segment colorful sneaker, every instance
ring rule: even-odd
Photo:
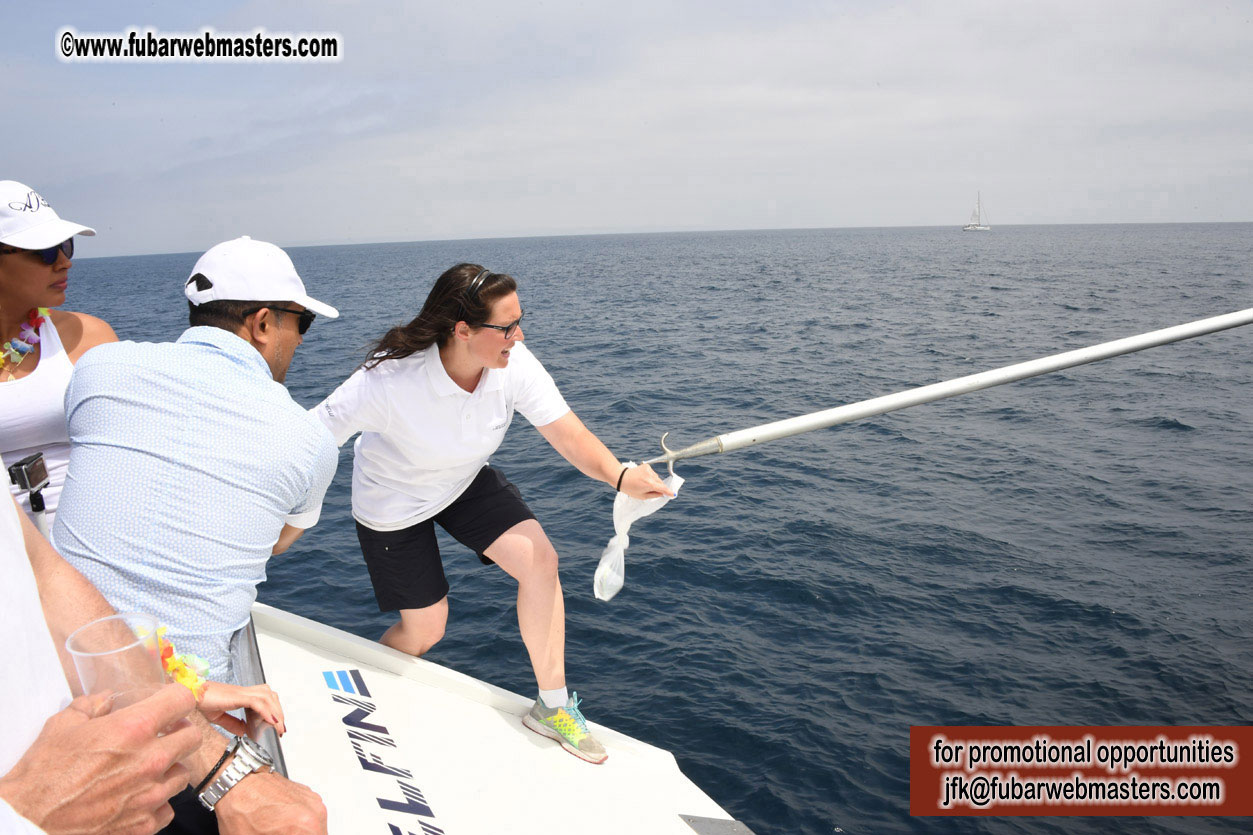
[[[527,728],[541,735],[557,740],[566,751],[590,763],[602,764],[608,756],[603,746],[588,731],[586,721],[580,711],[577,693],[572,693],[565,706],[553,709],[547,708],[539,698],[521,721]]]

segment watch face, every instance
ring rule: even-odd
[[[274,761],[272,756],[264,747],[247,737],[241,737],[241,748],[246,749],[247,753],[259,761],[262,767],[267,767],[272,769],[274,765]]]
[[[199,797],[201,804],[212,812],[218,801],[237,784],[249,774],[266,769],[274,771],[274,760],[270,753],[262,746],[247,737],[236,737],[234,758],[212,781]]]

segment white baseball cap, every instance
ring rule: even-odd
[[[96,234],[94,229],[61,219],[42,196],[24,184],[11,180],[2,180],[0,184],[0,243],[23,249],[40,250],[55,246],[78,234],[92,236]]]
[[[292,301],[318,314],[329,318],[338,318],[338,309],[310,297],[289,256],[278,246],[244,236],[213,246],[198,259],[185,286],[185,294],[193,305],[219,300],[254,301]],[[195,280],[201,275],[204,280]]]

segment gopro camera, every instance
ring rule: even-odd
[[[49,478],[46,465],[42,453],[37,452],[8,467],[8,474],[13,483],[21,489],[32,493],[41,490],[49,484]]]

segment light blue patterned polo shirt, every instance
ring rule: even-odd
[[[99,589],[117,610],[155,614],[180,652],[194,652],[210,663],[210,678],[234,683],[229,656],[230,636],[246,623],[273,547],[285,522],[304,529],[315,524],[339,456],[330,432],[291,398],[254,346],[227,330],[204,326],[187,329],[176,343],[115,343],[95,347],[78,361],[65,398],[71,449],[68,472],[53,533],[54,546]]]

